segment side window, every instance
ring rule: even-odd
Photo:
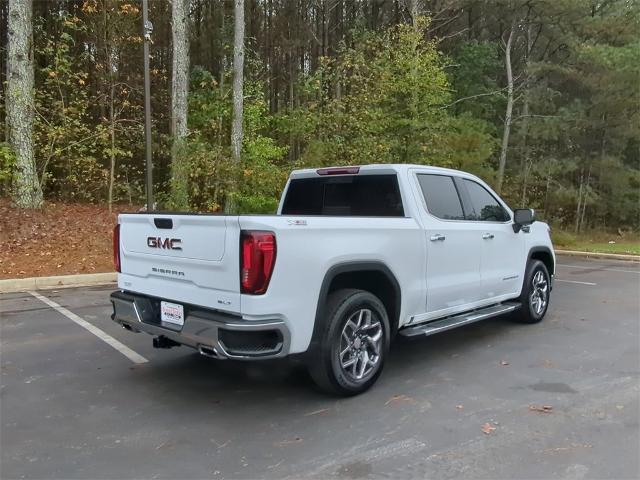
[[[471,204],[471,211],[467,213],[467,219],[477,221],[505,222],[509,220],[509,216],[507,212],[489,192],[484,187],[477,183],[468,179],[464,179],[464,183],[468,192]]]
[[[439,218],[449,220],[463,220],[465,219],[460,199],[452,177],[442,175],[424,174],[418,174],[417,177],[427,205],[428,211],[433,215]]]

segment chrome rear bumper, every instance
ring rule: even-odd
[[[112,320],[130,331],[145,332],[151,335],[163,336],[180,344],[197,349],[202,355],[222,359],[254,360],[280,358],[288,355],[290,343],[290,333],[285,323],[281,320],[253,321],[244,320],[239,316],[232,315],[191,305],[184,305],[185,313],[185,321],[183,327],[161,322],[159,312],[159,299],[121,291],[112,292],[110,299],[113,306]]]

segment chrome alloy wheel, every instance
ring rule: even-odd
[[[351,315],[345,324],[340,337],[339,362],[346,375],[354,381],[359,382],[377,368],[380,364],[383,335],[383,326],[379,320],[372,321],[372,311],[368,309],[360,309]]]
[[[532,281],[530,299],[529,299],[532,310],[534,311],[536,315],[541,315],[544,311],[548,301],[549,287],[547,279],[543,272],[538,270],[533,277]]]

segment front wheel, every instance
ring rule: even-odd
[[[551,287],[550,277],[547,269],[544,263],[538,260],[533,260],[528,264],[520,300],[522,307],[517,313],[516,320],[522,323],[538,323],[543,319],[549,306]]]
[[[373,385],[381,373],[389,347],[390,330],[388,317],[383,304],[378,298],[369,292],[355,289],[342,289],[330,294],[327,301],[325,322],[323,326],[321,339],[317,354],[310,360],[309,371],[316,384],[323,390],[345,396],[356,395],[365,391]]]

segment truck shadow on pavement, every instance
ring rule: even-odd
[[[147,364],[130,367],[131,376],[123,375],[124,388],[146,388],[148,395],[181,405],[188,399],[190,408],[195,408],[200,401],[202,407],[227,404],[236,407],[257,404],[267,408],[269,403],[295,399],[298,403],[335,401],[341,398],[321,393],[315,388],[302,363],[287,359],[258,362],[223,361],[206,358],[181,346],[181,356],[156,357]],[[434,381],[435,372],[446,368],[452,357],[463,356],[479,348],[486,348],[487,343],[496,343],[510,331],[521,327],[499,318],[485,321],[433,336],[408,339],[400,337],[394,341],[382,376],[375,386],[365,395],[396,389],[409,378],[427,384]]]

